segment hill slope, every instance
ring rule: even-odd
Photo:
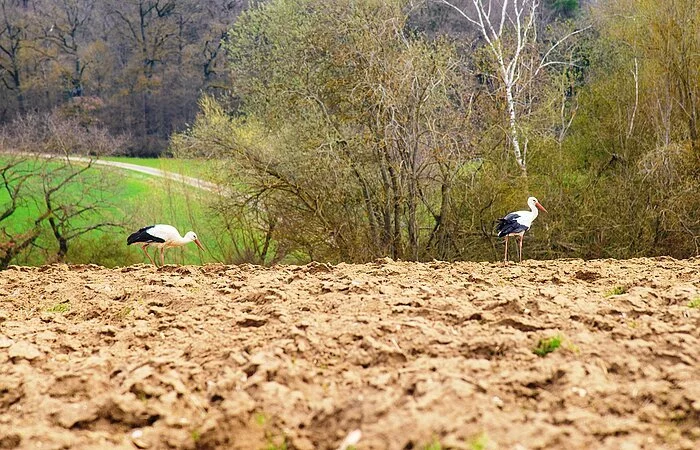
[[[657,259],[529,262],[507,266],[490,263],[408,263],[385,260],[363,265],[251,266],[167,266],[159,270],[141,265],[108,270],[97,266],[15,267],[0,274],[0,407],[8,412],[0,423],[2,448],[97,448],[283,448],[308,449],[335,449],[352,430],[362,431],[357,449],[423,448],[434,441],[446,448],[632,448],[692,448],[700,437],[700,388],[697,378],[700,355],[700,307],[688,306],[700,302],[700,260]],[[543,358],[532,353],[540,339],[561,335],[563,345]]]

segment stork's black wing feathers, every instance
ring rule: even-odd
[[[153,236],[147,232],[155,226],[153,225],[144,227],[135,232],[128,236],[127,241],[127,245],[129,245],[140,242],[143,243],[162,243],[166,241],[161,238]]]
[[[530,228],[526,226],[521,224],[517,220],[520,216],[515,213],[511,213],[502,218],[498,219],[498,223],[496,227],[496,231],[498,232],[498,237],[502,237],[510,235],[510,234],[519,233],[526,231]]]

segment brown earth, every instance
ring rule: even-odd
[[[700,260],[659,259],[527,261],[518,266],[489,263],[409,263],[384,260],[365,265],[249,266],[136,266],[113,269],[89,266],[14,267],[0,273],[0,448],[124,448],[339,449],[394,449],[455,448],[478,449],[700,449],[700,306]],[[540,339],[561,335],[562,346],[542,358],[533,353]]]

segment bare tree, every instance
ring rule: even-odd
[[[51,232],[58,245],[56,256],[57,260],[64,261],[68,253],[69,242],[92,231],[113,228],[121,228],[122,224],[105,218],[102,213],[110,204],[109,200],[100,195],[108,186],[103,177],[90,172],[94,160],[90,159],[87,163],[79,164],[71,163],[67,157],[59,158],[52,158],[46,162],[60,165],[54,167],[46,163],[41,173],[43,198],[41,200],[41,207],[46,213]],[[66,191],[77,186],[79,190],[70,195],[66,195]],[[97,196],[95,191],[101,191]]]
[[[7,90],[14,92],[20,114],[24,113],[25,105],[23,70],[21,58],[21,53],[29,38],[29,34],[27,29],[29,25],[28,8],[27,2],[23,2],[15,0],[0,0],[0,79]]]
[[[0,269],[8,264],[21,253],[31,247],[37,245],[37,241],[47,227],[58,248],[51,257],[61,261],[66,259],[71,241],[92,231],[122,226],[108,217],[107,210],[113,206],[111,200],[116,188],[115,183],[103,173],[92,170],[93,158],[106,153],[122,144],[120,139],[112,137],[98,129],[86,128],[76,120],[62,117],[57,112],[49,115],[32,115],[21,118],[0,130],[0,150],[4,151],[3,161],[7,161],[0,168],[1,186],[9,200],[0,207],[0,221],[13,225],[0,228],[4,243],[0,249]],[[11,219],[20,209],[30,204],[34,205],[32,218],[22,223]],[[74,162],[69,155],[87,156],[92,153],[87,162]]]
[[[155,78],[157,67],[166,63],[170,55],[176,51],[176,44],[173,38],[178,32],[178,26],[175,15],[179,4],[171,0],[115,0],[108,3],[109,17],[113,18],[116,32],[130,43],[133,54],[132,64],[137,68],[139,75],[136,82],[141,85],[142,103],[141,125],[143,135],[153,134],[155,130],[152,106],[152,97],[159,84]]]
[[[226,38],[227,33],[237,17],[244,9],[248,7],[250,0],[215,0],[213,1],[200,4],[201,15],[199,23],[205,25],[205,31],[200,40],[200,58],[203,76],[206,82],[211,82],[216,74],[224,72],[225,60],[222,56],[224,52],[222,46]]]
[[[191,156],[208,152],[226,160],[230,166],[219,175],[237,194],[220,210],[235,217],[242,211],[259,226],[260,236],[273,237],[275,244],[314,258],[361,261],[385,255],[416,260],[436,255],[446,259],[453,254],[458,209],[460,182],[475,154],[470,141],[471,128],[461,100],[469,97],[459,70],[459,59],[450,44],[425,40],[406,32],[406,17],[403,1],[354,3],[350,0],[336,2],[284,0],[244,16],[225,46],[229,53],[234,91],[244,99],[245,120],[238,120],[213,98],[202,99],[202,114],[189,134],[174,138],[173,147]],[[315,15],[307,15],[304,8],[313,8]]]
[[[48,215],[40,213],[28,227],[18,227],[12,220],[14,214],[26,203],[25,193],[28,181],[35,175],[30,167],[26,165],[26,156],[4,157],[4,161],[0,167],[0,178],[2,183],[1,187],[7,199],[6,203],[0,204],[0,270],[4,269],[19,255],[35,243],[41,234],[41,225]]]
[[[198,98],[202,91],[216,90],[219,94],[227,89],[224,51],[221,44],[240,12],[249,6],[248,0],[0,0],[0,123],[4,124],[30,111],[42,113],[64,105],[78,110],[84,105],[90,107],[90,119],[101,121],[115,133],[131,132],[136,138],[130,153],[156,155],[162,152],[171,133],[184,128],[196,115]]]
[[[42,23],[42,31],[45,40],[57,49],[56,61],[61,67],[62,75],[70,98],[81,97],[83,93],[85,72],[92,62],[85,54],[89,45],[88,36],[92,16],[95,10],[96,0],[60,0],[47,2],[39,12]]]
[[[537,20],[539,0],[470,0],[469,8],[463,8],[447,0],[436,0],[456,11],[477,29],[478,33],[484,40],[497,65],[497,77],[505,94],[509,134],[514,158],[524,176],[527,172],[527,155],[529,139],[522,125],[523,110],[528,110],[526,95],[522,95],[525,87],[531,84],[545,68],[555,65],[572,65],[570,60],[553,58],[555,52],[567,39],[589,28],[587,27],[570,32],[549,46],[537,64],[533,64],[527,53],[537,46]]]

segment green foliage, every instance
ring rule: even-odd
[[[468,441],[464,447],[470,450],[485,450],[488,448],[489,442],[487,437],[485,433],[480,433]],[[433,438],[430,443],[420,446],[420,450],[441,450],[453,447],[444,447],[438,438]],[[463,448],[460,445],[459,448]]]
[[[579,7],[579,0],[548,0],[547,2],[550,7],[555,11],[560,14],[567,15],[569,16],[578,11]]]
[[[124,320],[133,312],[133,308],[130,306],[126,306],[120,310],[118,314],[119,319]]]
[[[262,412],[256,412],[253,417],[254,420],[257,425],[262,427],[266,425],[267,421],[267,416]]]
[[[537,16],[537,39],[527,44],[525,60],[541,61],[550,45],[562,36],[591,24],[593,29],[560,42],[547,58],[559,62],[542,68],[536,75],[522,65],[518,131],[528,139],[527,176],[519,175],[502,130],[508,127],[506,103],[491,49],[475,40],[463,49],[463,35],[452,41],[439,35],[423,36],[411,27],[420,20],[408,16],[408,1],[367,1],[275,0],[256,5],[241,16],[229,33],[226,48],[236,105],[208,96],[200,100],[201,114],[191,129],[172,138],[175,154],[217,159],[216,181],[227,184],[237,194],[214,204],[221,227],[237,235],[236,256],[261,262],[288,260],[366,261],[384,255],[406,259],[497,259],[502,249],[492,233],[494,219],[523,207],[526,196],[536,195],[551,213],[541,215],[526,236],[525,256],[537,258],[574,257],[593,258],[668,255],[685,258],[700,253],[700,196],[696,193],[700,161],[699,121],[700,99],[700,29],[695,2],[677,2],[671,7],[653,0],[600,2],[582,11],[575,0],[546,1],[545,14]],[[515,43],[508,37],[503,40],[507,55]]]
[[[69,302],[63,302],[56,304],[51,307],[46,309],[47,312],[64,313],[68,312],[71,310],[71,306]]]
[[[481,433],[472,439],[469,443],[469,450],[487,450],[489,442],[486,433]]]
[[[267,443],[265,447],[264,446],[264,450],[287,450],[288,446],[286,440],[280,443],[276,443],[272,442]]]
[[[235,117],[218,102],[208,97],[201,101],[202,114],[190,130],[172,141],[177,155],[214,155],[230,162],[220,181],[232,184],[238,195],[219,207],[223,214],[240,218],[259,231],[278,243],[277,249],[311,259],[360,261],[384,255],[413,259],[453,257],[462,219],[459,209],[463,201],[463,178],[472,178],[479,166],[469,143],[469,123],[465,122],[464,106],[457,99],[469,96],[460,80],[455,49],[444,40],[429,41],[406,31],[405,1],[361,1],[277,0],[250,10],[241,17],[229,35],[228,49],[235,91],[244,96],[245,119]]]
[[[592,10],[598,25],[600,36],[589,44],[586,84],[580,91],[578,111],[571,127],[572,132],[562,148],[570,155],[564,167],[586,175],[587,181],[567,195],[572,207],[568,212],[576,226],[567,228],[560,241],[572,244],[583,257],[623,257],[664,255],[686,257],[698,254],[700,238],[700,199],[693,190],[700,167],[700,147],[697,140],[697,125],[682,112],[700,107],[697,101],[693,107],[687,93],[700,91],[700,76],[697,72],[698,62],[682,58],[700,47],[697,21],[683,19],[697,13],[689,3],[678,2],[673,8],[647,0],[638,2],[610,2]],[[675,86],[685,85],[688,90],[677,91]]]
[[[615,286],[606,292],[605,296],[608,297],[625,294],[627,292],[627,288],[624,286]]]
[[[442,450],[443,448],[441,444],[437,439],[433,439],[430,443],[422,447],[422,450]]]
[[[544,339],[539,339],[537,346],[533,349],[533,353],[534,353],[538,356],[543,357],[559,348],[562,342],[562,337],[559,335],[557,335],[552,337]]]
[[[693,308],[695,309],[700,308],[700,297],[698,297],[694,299],[690,301],[689,300],[688,306],[689,308]]]
[[[279,435],[276,429],[271,427],[269,417],[264,412],[258,411],[253,414],[253,422],[259,427],[263,428],[266,442],[265,446],[262,448],[265,450],[287,450],[288,446],[287,439],[284,435]]]

